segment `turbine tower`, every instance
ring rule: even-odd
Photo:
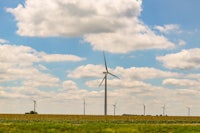
[[[114,115],[115,117],[116,105],[118,103],[115,103],[116,104],[113,104],[114,111]]]
[[[33,100],[34,106],[34,110],[33,110],[35,114],[36,110],[36,100]]]
[[[105,82],[105,93],[104,106],[104,114],[106,117],[107,113],[107,76],[110,75],[114,77],[119,79],[120,78],[115,75],[109,72],[108,69],[106,59],[104,52],[103,51],[104,58],[105,70],[107,70],[102,73],[105,75],[99,86],[101,86],[104,80]]]
[[[188,110],[188,116],[190,116],[190,107],[186,107]]]
[[[85,104],[86,106],[85,97],[84,99],[84,104],[83,102],[84,107],[83,110],[84,108],[83,112],[85,116]]]
[[[144,110],[143,114],[145,117],[146,113],[146,106],[147,105],[143,104],[143,108]]]
[[[163,117],[165,114],[165,110],[166,108],[165,103],[163,107],[162,105],[163,113]]]

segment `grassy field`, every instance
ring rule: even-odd
[[[88,115],[84,116],[80,115],[32,115],[28,114],[26,115],[4,114],[0,114],[0,133],[200,133],[200,117],[189,117],[167,116],[105,116],[92,116]]]

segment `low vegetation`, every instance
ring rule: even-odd
[[[99,116],[85,115],[87,116],[79,115],[47,115],[27,114],[23,115],[13,114],[2,114],[0,117],[0,133],[8,133],[6,132],[13,133],[36,133],[40,132],[49,133],[74,133],[78,132],[83,133],[121,133],[119,132],[126,133],[157,133],[164,132],[180,133],[185,133],[194,132],[192,133],[200,132],[200,117],[196,117],[166,116]]]

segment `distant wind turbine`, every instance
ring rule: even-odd
[[[115,75],[109,72],[108,69],[106,59],[105,54],[103,51],[104,58],[104,62],[106,71],[103,72],[104,76],[105,75],[99,86],[101,86],[104,80],[105,80],[105,96],[104,103],[105,101],[104,106],[104,114],[106,117],[107,113],[107,76],[110,75],[114,77],[119,79],[120,78]]]
[[[186,107],[188,110],[188,116],[190,116],[190,107]]]
[[[162,105],[163,113],[163,117],[165,114],[165,110],[166,108],[165,103],[163,107]]]
[[[114,115],[115,117],[116,107],[117,103],[115,103],[116,104],[113,104],[114,111]]]
[[[145,117],[146,113],[146,106],[147,105],[143,104],[143,108],[144,110],[143,114]]]
[[[83,106],[84,104],[83,108],[84,106],[83,110],[84,116],[85,114],[85,108],[86,104],[85,99],[84,97],[84,101]]]
[[[34,110],[33,110],[35,114],[36,110],[36,100],[32,99],[32,100],[34,104]]]

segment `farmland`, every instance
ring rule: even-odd
[[[25,133],[29,132],[34,133],[40,132],[51,133],[61,132],[66,133],[80,132],[85,133],[85,132],[90,133],[97,133],[104,132],[108,133],[119,132],[125,132],[130,133],[128,132],[138,133],[143,132],[141,133],[150,132],[186,132],[184,133],[191,132],[200,132],[200,117],[192,117],[170,116],[103,116],[85,115],[87,116],[79,115],[32,115],[28,114],[24,115],[20,114],[0,114],[0,133],[8,132],[13,133]]]

